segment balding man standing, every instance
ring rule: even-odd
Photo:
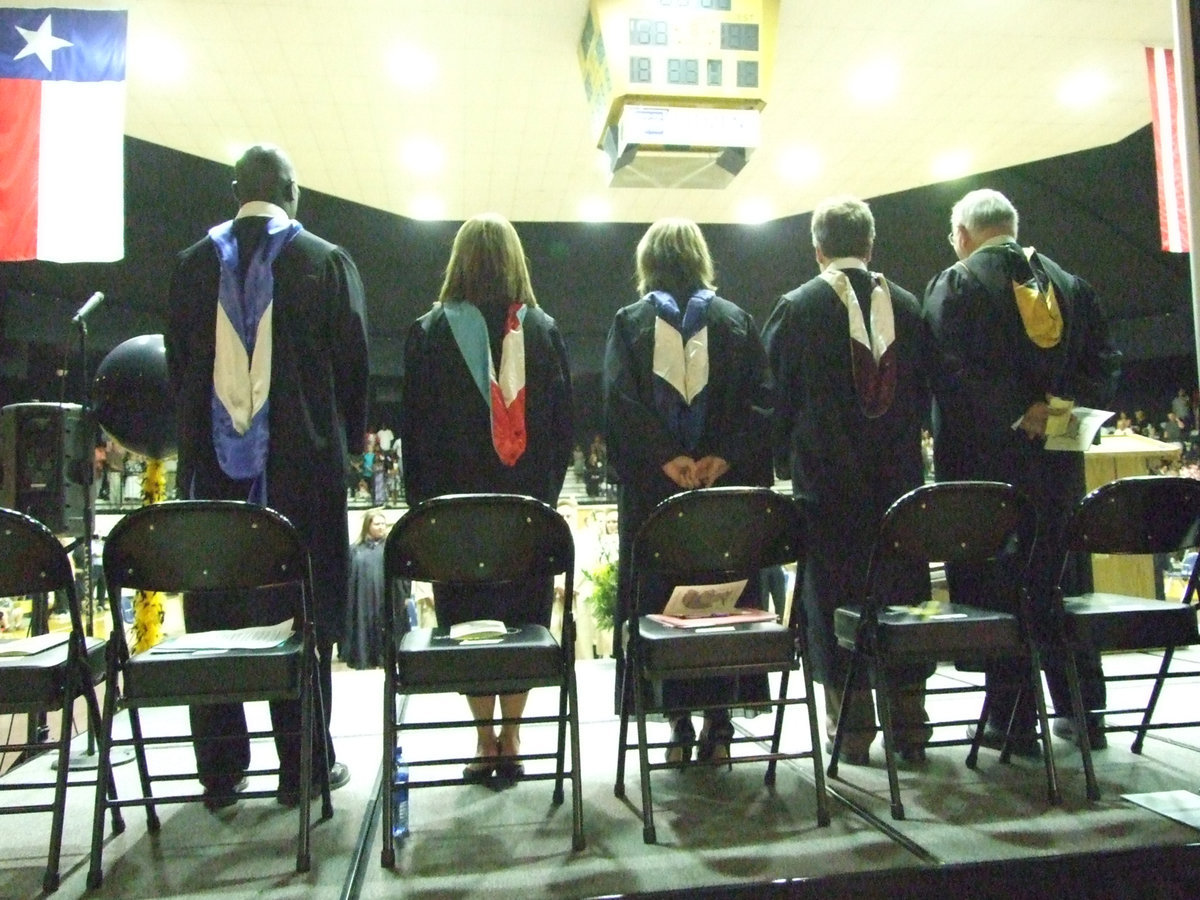
[[[1012,483],[1032,501],[1038,514],[1038,533],[1026,579],[1036,625],[1048,622],[1051,598],[1064,557],[1063,530],[1067,519],[1082,490],[1082,466],[1077,454],[1045,450],[1045,437],[1051,397],[1069,399],[1082,406],[1102,408],[1112,395],[1120,368],[1120,354],[1110,342],[1100,307],[1092,287],[1035,250],[1017,243],[1018,212],[1008,198],[993,189],[968,192],[952,209],[950,241],[959,262],[937,275],[926,288],[925,313],[938,349],[939,373],[935,378],[935,467],[938,480],[991,480]],[[1013,712],[1019,687],[1029,674],[1023,663],[987,668],[986,683],[990,704],[984,744],[998,746]],[[986,567],[948,566],[950,592],[993,597],[999,605],[1015,604],[1015,586],[1008,577],[1014,567],[998,564]],[[1106,695],[1097,652],[1077,653],[1084,709],[1104,709]],[[1014,723],[1014,751],[1036,755],[1034,708],[1030,690],[1023,692]],[[1042,659],[1056,713],[1071,711],[1064,660],[1046,652]],[[1091,747],[1106,746],[1101,720],[1094,715],[1088,724]],[[1057,719],[1054,733],[1075,738],[1069,719]]]
[[[335,762],[328,731],[332,648],[344,627],[349,558],[345,481],[348,447],[359,448],[366,425],[368,362],[363,290],[356,266],[344,250],[306,231],[295,218],[300,193],[292,163],[280,149],[260,144],[247,150],[234,167],[233,191],[240,207],[234,219],[211,228],[207,236],[180,254],[171,284],[169,318],[165,339],[169,377],[176,405],[179,443],[177,490],[179,498],[247,500],[274,508],[294,523],[310,552],[315,590],[313,606],[326,719],[323,727],[333,789],[350,780],[346,766]],[[199,775],[210,810],[233,804],[250,760],[245,715],[240,704],[192,707],[193,735],[226,739],[195,744]],[[284,806],[295,806],[299,796],[299,740],[292,737],[276,740],[282,770],[277,796]],[[190,609],[185,597],[185,620],[189,630],[238,627],[245,623],[207,620],[205,603]],[[272,718],[279,729],[299,732],[299,703],[273,702]],[[247,356],[269,373],[265,395],[246,369]],[[254,403],[231,402],[244,395]]]

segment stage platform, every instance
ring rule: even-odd
[[[625,799],[613,796],[617,720],[612,714],[612,660],[579,661],[586,850],[570,851],[570,804],[552,805],[550,782],[518,784],[502,791],[480,786],[412,791],[410,836],[400,849],[395,871],[382,869],[375,798],[380,775],[382,672],[335,669],[333,727],[338,755],[352,769],[352,782],[334,795],[335,817],[314,826],[312,872],[294,873],[295,814],[268,800],[248,800],[213,815],[197,804],[158,807],[164,823],[158,835],[147,834],[141,810],[127,809],[125,834],[106,837],[104,887],[85,891],[92,793],[85,785],[70,790],[59,897],[134,898],[530,898],[628,895],[874,897],[1200,897],[1200,830],[1124,798],[1144,794],[1200,802],[1200,731],[1180,730],[1152,734],[1141,757],[1130,754],[1126,737],[1117,734],[1095,758],[1103,799],[1087,802],[1078,754],[1071,743],[1055,743],[1064,803],[1048,806],[1041,762],[1019,758],[1003,766],[995,752],[983,751],[975,772],[964,766],[965,748],[934,748],[926,764],[901,768],[907,819],[890,819],[881,743],[872,746],[870,767],[841,766],[839,779],[829,781],[833,824],[817,827],[809,761],[781,767],[774,789],[764,787],[760,765],[653,774],[658,845],[643,844],[635,756],[630,754]],[[50,816],[41,814],[0,819],[0,898],[39,897]],[[435,740],[464,756],[474,751],[471,730],[427,733],[404,749],[413,758]],[[466,713],[460,696],[413,697],[407,715]],[[1197,684],[1180,678],[1167,689],[1163,709],[1194,708]],[[151,765],[181,771],[191,764],[190,746],[156,749]],[[150,710],[143,719],[150,734],[187,721],[184,710]],[[8,782],[40,777],[50,765],[45,754],[4,777]],[[974,700],[962,695],[930,713],[962,717],[978,710]],[[553,732],[543,725],[523,729],[526,748],[552,745]],[[787,739],[807,744],[802,707],[791,711]],[[121,794],[130,795],[136,775],[133,765],[116,769]],[[552,706],[553,694],[544,690],[531,695],[530,712]],[[255,757],[268,765],[274,752],[268,741],[254,746]],[[1107,657],[1107,666],[1125,668],[1146,658]],[[934,677],[942,682],[973,677],[944,668]],[[266,719],[265,705],[251,706],[252,718]],[[273,788],[263,777],[251,780],[251,788]],[[658,722],[655,734],[665,740],[668,726]]]

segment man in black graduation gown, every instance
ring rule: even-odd
[[[935,379],[935,467],[938,480],[984,479],[1012,483],[1032,501],[1038,514],[1038,533],[1026,578],[1036,626],[1048,620],[1052,594],[1064,559],[1063,532],[1068,515],[1082,493],[1082,461],[1077,453],[1046,451],[1044,444],[1051,397],[1070,399],[1080,406],[1102,408],[1111,396],[1120,370],[1120,354],[1111,343],[1093,287],[1034,250],[1017,244],[1018,212],[1008,198],[993,189],[968,192],[952,209],[949,239],[960,261],[933,278],[925,292],[925,313],[937,346],[939,372]],[[985,743],[998,745],[1013,711],[1017,687],[1026,673],[1023,664],[989,667],[985,681],[991,702]],[[998,565],[987,569],[951,567],[948,573],[951,594],[980,591],[1002,607],[1015,603],[1012,585],[1004,580],[1009,567]],[[1076,654],[1085,709],[1103,709],[1106,700],[1098,653]],[[1043,653],[1043,664],[1056,713],[1070,710],[1064,661],[1053,653]],[[1034,707],[1028,690],[1014,721],[1015,750],[1035,754]],[[1093,749],[1106,745],[1095,719],[1089,732]],[[1067,718],[1055,722],[1055,732],[1070,737]]]
[[[165,339],[169,377],[176,407],[179,444],[177,479],[179,498],[251,500],[274,508],[294,523],[310,552],[315,590],[313,606],[326,719],[324,730],[331,767],[331,787],[340,787],[350,778],[344,764],[335,763],[327,726],[331,703],[330,656],[344,626],[349,560],[345,481],[348,447],[359,448],[365,430],[368,366],[363,290],[357,269],[346,251],[304,230],[294,218],[300,194],[291,162],[277,147],[254,146],[235,164],[233,190],[239,205],[238,215],[180,254],[171,282],[169,318]],[[228,740],[196,744],[198,771],[211,809],[230,804],[250,760],[245,717],[241,704],[192,708],[193,734],[226,736]],[[282,771],[277,799],[286,806],[298,799],[299,741],[277,741]],[[203,603],[190,609],[185,598],[185,620],[189,630],[238,627],[237,622],[207,620]],[[272,717],[277,726],[299,730],[299,705],[295,702],[272,703]],[[245,355],[258,363],[246,373]],[[240,368],[220,362],[241,359]]]
[[[927,349],[918,301],[910,292],[867,268],[873,249],[876,223],[866,202],[842,196],[823,201],[813,213],[811,234],[820,275],[781,297],[765,327],[764,336],[774,382],[774,443],[777,462],[787,464],[806,523],[806,562],[801,585],[815,679],[824,685],[827,734],[831,743],[840,714],[848,718],[840,758],[852,764],[866,764],[876,728],[870,685],[863,683],[844,693],[850,653],[839,647],[832,628],[836,607],[863,603],[870,554],[884,511],[900,496],[923,483],[921,432],[931,406],[926,368]],[[924,681],[931,672],[923,668],[896,673],[892,701],[900,755],[909,762],[923,761],[929,733],[924,706]],[[898,575],[894,602],[912,606],[928,599],[930,588],[927,568],[919,566]]]

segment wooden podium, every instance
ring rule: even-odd
[[[1103,436],[1099,444],[1091,446],[1084,454],[1084,475],[1086,491],[1090,491],[1119,478],[1156,473],[1163,462],[1177,460],[1181,454],[1180,446],[1132,434]],[[1144,597],[1163,597],[1162,581],[1155,569],[1155,560],[1146,557],[1097,555],[1092,556],[1094,591],[1126,594]]]

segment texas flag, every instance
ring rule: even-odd
[[[60,262],[109,262],[124,256],[124,142],[126,12],[49,8],[0,8],[0,261],[39,259]]]

